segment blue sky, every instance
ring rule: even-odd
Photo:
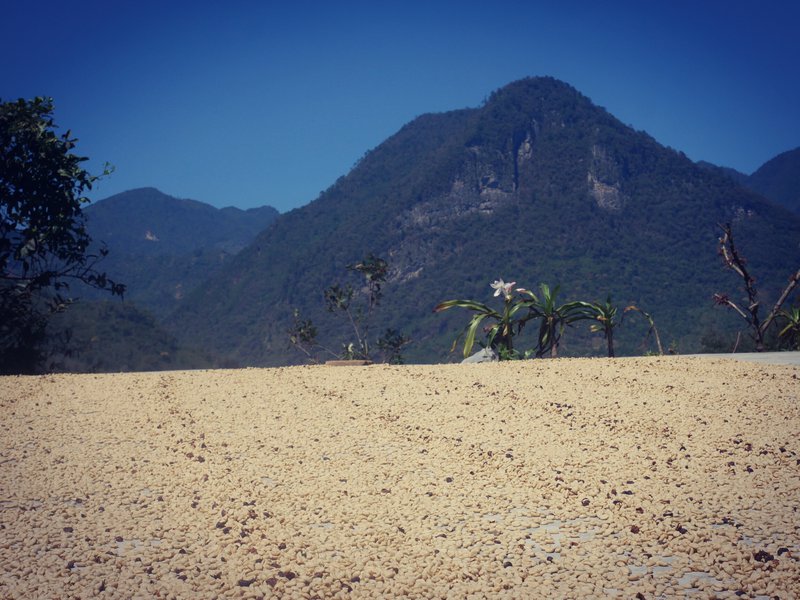
[[[0,0],[0,99],[45,95],[55,98],[57,123],[79,137],[78,152],[91,157],[90,169],[97,173],[108,160],[117,170],[97,185],[95,200],[134,187],[154,186],[169,194],[215,204],[245,207],[270,204],[283,211],[308,203],[348,171],[361,156],[419,114],[478,106],[492,91],[524,76],[550,75],[567,82],[626,123],[689,155],[748,173],[781,152],[800,146],[800,2],[759,1],[513,2],[382,2],[162,1]]]

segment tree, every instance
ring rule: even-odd
[[[338,353],[320,344],[317,338],[317,328],[311,320],[303,319],[296,308],[293,312],[293,324],[288,333],[290,342],[312,362],[318,362],[316,353],[318,349],[336,358],[373,361],[373,348],[370,343],[370,331],[374,311],[379,305],[383,295],[382,286],[387,280],[389,269],[387,261],[370,253],[360,262],[346,266],[347,270],[364,278],[362,284],[358,289],[349,283],[344,285],[337,283],[325,289],[323,293],[328,313],[342,313],[346,316],[356,340],[342,344],[342,350]],[[394,364],[402,364],[403,360],[402,349],[412,341],[397,330],[387,329],[383,335],[377,342],[377,347],[381,352],[385,361]]]
[[[36,98],[30,101],[0,102],[0,372],[32,372],[41,367],[42,349],[48,315],[65,309],[74,300],[70,295],[70,283],[78,282],[122,296],[126,287],[97,270],[97,263],[108,253],[104,247],[96,254],[89,251],[91,239],[86,230],[81,206],[90,200],[84,196],[98,178],[81,167],[86,158],[71,153],[77,141],[69,131],[61,135],[56,135],[52,99]]]
[[[386,282],[388,274],[388,264],[384,259],[377,257],[370,253],[363,261],[347,266],[348,271],[360,273],[364,278],[364,287],[359,295],[363,297],[363,305],[353,305],[356,291],[350,283],[344,286],[337,283],[324,291],[326,305],[328,312],[345,312],[357,341],[344,345],[343,357],[347,359],[357,359],[370,360],[369,332],[373,313],[382,298],[382,284]]]
[[[800,281],[800,269],[790,276],[789,280],[772,309],[762,321],[759,314],[760,306],[755,278],[748,271],[747,262],[739,252],[735,244],[730,224],[720,225],[723,235],[719,239],[719,253],[723,259],[724,266],[733,271],[742,278],[747,296],[747,306],[743,308],[724,294],[716,293],[713,297],[715,304],[731,308],[745,320],[749,327],[751,336],[754,340],[756,352],[761,352],[765,350],[764,336],[766,331],[778,315],[783,304]]]
[[[540,283],[540,295],[524,288],[515,288],[516,282],[505,283],[501,278],[489,285],[495,290],[495,297],[503,295],[505,304],[501,313],[484,304],[470,300],[450,300],[441,303],[434,308],[434,312],[441,312],[453,307],[467,308],[475,313],[465,329],[454,342],[453,349],[459,342],[461,335],[465,335],[464,352],[465,359],[472,350],[479,327],[485,320],[494,321],[493,325],[484,327],[486,338],[485,346],[497,351],[500,360],[526,358],[535,353],[535,358],[541,358],[548,354],[554,358],[558,356],[558,345],[566,327],[579,320],[593,318],[585,308],[595,306],[585,302],[573,302],[557,305],[556,300],[560,287],[556,286],[552,291],[548,284]],[[536,347],[523,353],[514,348],[513,337],[519,335],[529,320],[540,320],[540,325]]]

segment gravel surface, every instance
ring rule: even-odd
[[[0,378],[0,598],[356,598],[360,597],[475,598],[796,598],[800,592],[800,368],[704,358],[659,357],[627,359],[563,359],[475,365],[332,367]]]

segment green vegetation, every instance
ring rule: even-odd
[[[787,341],[790,349],[795,350],[800,350],[800,306],[794,306],[788,310],[784,310],[779,313],[779,317],[784,321],[783,326],[778,335]]]
[[[98,262],[108,253],[103,247],[94,252],[89,251],[91,239],[85,228],[82,205],[89,201],[84,195],[98,178],[81,167],[86,158],[71,153],[77,141],[69,131],[57,136],[52,99],[36,98],[30,101],[0,102],[0,247],[0,373],[30,373],[40,371],[46,359],[45,350],[47,321],[52,314],[64,311],[73,301],[71,283],[84,284],[118,296],[123,296],[126,287],[97,269]]]
[[[514,288],[515,282],[506,283],[501,279],[490,284],[495,291],[494,297],[503,296],[504,303],[502,312],[498,312],[485,304],[469,300],[451,300],[440,303],[434,308],[434,312],[441,312],[454,307],[465,308],[476,313],[472,318],[463,333],[465,337],[463,352],[465,358],[469,356],[472,351],[478,329],[483,322],[487,319],[494,321],[494,325],[486,328],[486,341],[483,346],[497,351],[501,360],[505,360],[521,357],[514,347],[513,338],[515,334],[519,334],[530,316],[530,302],[516,298],[513,293],[525,291],[520,288]],[[452,351],[458,343],[460,335],[453,344]]]
[[[659,355],[663,355],[664,351],[658,331],[653,318],[649,313],[634,305],[630,305],[623,310],[623,318],[630,312],[635,312],[640,314],[647,320],[649,327],[645,336],[644,342],[646,345],[650,336],[653,335],[656,343],[657,353]]]
[[[750,267],[759,274],[763,301],[779,297],[788,270],[800,260],[800,220],[721,174],[699,167],[683,155],[624,125],[566,84],[545,77],[518,81],[494,93],[481,108],[420,116],[370,152],[348,173],[308,205],[283,215],[205,286],[190,293],[169,320],[170,330],[186,344],[214,349],[245,364],[278,365],[301,360],[286,337],[295,308],[317,327],[319,343],[332,348],[349,336],[349,325],[319,302],[319,292],[369,248],[393,264],[387,281],[394,291],[381,302],[382,326],[405,332],[415,341],[406,354],[410,362],[448,361],[453,332],[462,328],[457,311],[430,312],[444,298],[480,298],[500,266],[525,281],[557,281],[577,299],[609,293],[621,306],[644,307],[657,318],[662,342],[685,353],[699,351],[706,332],[714,332],[728,350],[736,343],[736,315],[713,310],[712,295],[727,282],[715,256],[717,222],[732,222]],[[613,332],[614,351],[619,355],[646,352],[654,331],[644,318],[628,320]],[[556,346],[559,356],[607,354],[607,344],[585,328],[575,328]]]
[[[745,185],[797,214],[800,214],[800,148],[796,148],[779,155],[764,164],[746,180]]]
[[[607,342],[607,350],[609,359],[615,356],[613,333],[615,329],[622,325],[622,321],[617,319],[618,308],[611,303],[611,297],[609,296],[604,303],[582,303],[589,317],[598,321],[590,326],[591,332],[602,332]]]
[[[475,313],[462,333],[456,339],[450,351],[454,350],[463,334],[465,338],[463,352],[465,359],[472,351],[477,333],[485,320],[494,321],[494,326],[484,326],[485,340],[481,345],[494,351],[500,360],[550,356],[557,357],[559,344],[566,328],[579,321],[586,320],[598,321],[590,326],[590,331],[603,333],[607,343],[608,357],[615,357],[613,331],[622,325],[622,319],[617,320],[618,307],[612,304],[610,295],[604,303],[579,301],[569,302],[559,305],[556,301],[560,287],[551,290],[547,284],[540,284],[540,294],[521,288],[515,288],[516,282],[506,283],[501,279],[491,283],[495,297],[503,294],[504,306],[501,313],[484,304],[470,300],[452,300],[443,302],[434,307],[434,312],[439,313],[454,307],[464,308]],[[526,324],[532,320],[540,323],[536,345],[521,353],[515,346],[514,336],[519,336]],[[657,331],[650,315],[635,306],[628,306],[624,312],[633,310],[641,312],[651,324],[651,331],[655,331],[660,355],[663,353]]]
[[[345,284],[337,283],[325,289],[323,295],[328,313],[340,313],[345,315],[355,339],[341,344],[341,350],[337,353],[318,342],[317,329],[311,321],[302,319],[298,309],[293,310],[293,326],[289,333],[289,338],[292,344],[313,362],[318,362],[317,351],[320,350],[338,359],[371,361],[375,358],[370,341],[370,330],[375,310],[383,297],[382,286],[386,283],[390,265],[385,260],[370,254],[361,261],[347,266],[347,271],[359,274],[361,287],[357,288],[350,283]],[[385,361],[396,364],[403,363],[402,349],[411,341],[399,331],[389,328],[378,341],[376,345],[383,355]]]
[[[425,362],[454,360],[447,350],[460,323],[458,311],[430,311],[443,298],[481,298],[499,266],[527,281],[558,281],[574,298],[597,298],[599,291],[618,301],[571,307],[558,299],[558,288],[513,293],[528,304],[510,316],[490,303],[462,307],[484,314],[474,325],[472,340],[492,344],[509,356],[534,356],[619,354],[673,351],[751,349],[758,342],[739,335],[740,314],[713,310],[713,292],[725,289],[727,275],[714,256],[717,222],[731,223],[750,272],[759,274],[759,301],[772,307],[784,292],[786,274],[800,263],[800,218],[741,186],[723,169],[704,167],[623,124],[568,85],[550,78],[529,78],[495,91],[482,107],[420,116],[374,149],[311,204],[279,216],[267,209],[246,213],[168,197],[152,189],[133,190],[85,208],[82,236],[107,242],[111,252],[103,266],[130,285],[125,296],[137,306],[76,314],[70,343],[77,343],[93,314],[122,330],[135,322],[148,341],[125,338],[140,350],[139,359],[118,348],[105,352],[118,362],[90,359],[85,340],[80,343],[87,368],[169,368],[165,357],[153,359],[152,349],[187,357],[182,366],[223,364],[204,355],[224,356],[227,365],[281,365],[305,360],[294,348],[314,342],[314,360],[332,348],[332,354]],[[6,302],[0,329],[29,316],[25,337],[56,343],[56,330],[46,326],[55,292],[12,305]],[[380,299],[380,312],[366,331],[352,328],[360,318],[373,315],[368,301],[370,284],[358,269],[367,248],[392,263],[379,285],[391,285],[392,293]],[[781,326],[764,331],[763,347],[789,343],[789,333],[778,335],[789,323],[781,312],[772,319]],[[5,226],[4,243],[14,243],[22,228]],[[22,266],[22,254],[3,265],[3,274]],[[85,256],[102,256],[104,247],[87,244]],[[156,321],[126,312],[137,307],[151,312]],[[355,280],[331,286],[345,271]],[[572,326],[591,316],[595,328]],[[791,289],[783,304],[797,302],[796,290]],[[743,311],[747,300],[729,297]],[[99,299],[89,288],[83,298]],[[202,356],[184,350],[202,347]],[[327,305],[319,294],[329,290]],[[645,319],[626,317],[636,311]]]
[[[93,302],[81,301],[65,312],[54,315],[47,327],[47,350],[48,360],[45,367],[48,372],[117,372],[186,369],[237,366],[233,363],[221,361],[208,354],[184,347],[160,326],[152,315],[137,308],[128,302]]]
[[[268,206],[246,210],[230,208],[221,209],[193,200],[175,198],[152,188],[140,188],[119,194],[87,206],[85,210],[87,231],[94,240],[102,241],[111,252],[105,262],[106,268],[123,278],[127,285],[126,299],[162,318],[174,311],[186,295],[223,270],[230,260],[278,217],[277,210]],[[99,294],[87,294],[87,298],[98,299]]]

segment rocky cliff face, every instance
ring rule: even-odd
[[[590,194],[600,208],[609,211],[620,211],[623,207],[623,195],[621,191],[621,178],[619,166],[609,155],[605,148],[594,144],[591,148],[591,156],[589,170],[587,174],[587,180]]]

